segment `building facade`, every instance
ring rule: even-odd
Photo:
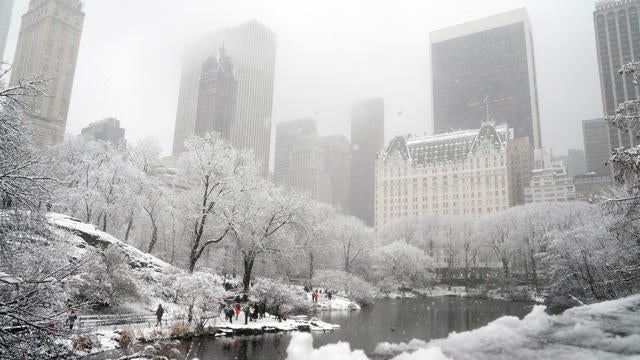
[[[351,168],[350,201],[351,214],[359,218],[370,226],[374,225],[375,170],[378,151],[384,147],[384,102],[381,97],[353,104],[351,118]]]
[[[10,26],[13,7],[13,0],[1,0],[0,3],[0,61],[4,60],[4,54],[6,47],[6,43]]]
[[[350,202],[351,150],[350,144],[346,137],[339,135],[325,136],[320,138],[320,142],[324,149],[325,161],[325,169],[328,171],[331,184],[331,204],[342,213],[346,214],[350,213]]]
[[[590,174],[576,175],[573,180],[575,188],[576,200],[591,202],[596,197],[605,195],[612,192],[613,185],[611,176],[608,174],[588,173]]]
[[[540,202],[553,202],[572,201],[576,199],[575,188],[571,177],[568,176],[566,169],[562,161],[553,159],[551,148],[542,148],[534,150],[534,155],[535,169],[531,171],[531,178],[529,184],[525,189],[525,203]]]
[[[34,144],[40,147],[44,147],[62,142],[65,129],[84,18],[82,0],[30,0],[28,12],[22,18],[15,56],[13,61],[10,85],[16,85],[21,79],[30,78],[37,74],[42,74],[48,81],[47,96],[35,98],[31,103],[33,114],[28,116],[28,121],[33,129]]]
[[[316,134],[316,120],[312,118],[304,118],[296,120],[278,123],[276,127],[275,152],[274,157],[274,183],[278,185],[284,185],[289,172],[290,156],[289,154],[293,144],[301,138],[312,134]]]
[[[125,129],[120,128],[120,121],[113,118],[107,118],[105,119],[90,123],[89,125],[81,130],[81,135],[94,140],[108,141],[114,144],[125,144]]]
[[[521,205],[525,203],[524,192],[525,187],[528,186],[531,176],[531,170],[533,170],[533,149],[530,140],[526,138],[515,138],[508,142],[507,156],[509,168],[509,180],[511,191],[510,201],[510,206]]]
[[[218,49],[223,46],[234,65],[237,88],[235,119],[230,128],[229,142],[237,149],[251,149],[257,161],[261,162],[261,173],[266,177],[268,173],[275,65],[276,43],[275,34],[261,23],[254,20],[247,23],[222,30],[211,36],[195,42],[187,49],[183,62],[174,135],[173,154],[178,154],[184,150],[184,141],[194,134],[202,68],[205,59],[215,56]]]
[[[231,135],[231,128],[235,119],[237,88],[237,82],[234,75],[234,71],[232,61],[225,53],[224,48],[220,48],[217,57],[210,57],[205,60],[202,66],[196,113],[195,134],[201,136],[211,132],[216,132],[229,142]]]
[[[490,110],[496,123],[504,123],[514,130],[515,137],[528,137],[535,149],[541,146],[540,128],[533,47],[530,25],[526,9],[523,8],[436,31],[430,33],[432,68],[432,102],[434,126],[434,133],[440,133],[468,129],[476,129],[478,124]]]
[[[316,133],[308,133],[294,140],[289,152],[289,167],[287,175],[285,179],[285,187],[290,189],[308,194],[312,199],[329,204],[331,203],[331,181],[325,163],[325,151]]]
[[[613,115],[619,103],[638,98],[639,94],[637,87],[633,85],[633,80],[630,76],[623,77],[617,73],[622,65],[635,61],[640,61],[640,27],[638,17],[638,13],[640,9],[640,0],[605,0],[596,2],[594,14],[594,23],[596,38],[596,44],[600,77],[603,109],[605,115]],[[615,126],[607,126],[609,134],[609,149],[624,147],[628,148],[639,144],[636,138],[637,130],[631,129],[621,129]]]
[[[380,230],[385,224],[399,218],[426,214],[464,216],[478,216],[506,209],[513,202],[508,159],[509,142],[513,139],[513,131],[503,124],[497,126],[491,122],[484,122],[479,129],[461,131],[416,138],[397,137],[393,139],[385,151],[377,158],[375,172],[375,225],[376,231]]]
[[[608,127],[604,119],[600,118],[599,119],[583,120],[582,123],[585,161],[586,165],[586,172],[589,173],[593,172],[599,174],[610,174],[610,170],[606,165],[611,155],[611,149],[609,145],[608,131]]]

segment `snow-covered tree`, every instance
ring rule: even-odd
[[[374,240],[373,231],[360,220],[351,216],[336,216],[325,222],[323,226],[324,236],[328,239],[332,239],[337,258],[341,260],[342,269],[348,273],[354,271],[354,265],[363,260],[368,250],[373,248],[374,244]]]
[[[391,280],[397,284],[399,288],[403,289],[416,286],[423,286],[429,283],[433,278],[433,273],[434,263],[430,256],[420,249],[403,241],[397,241],[390,244],[375,249],[372,255],[373,263],[373,269],[378,281]]]

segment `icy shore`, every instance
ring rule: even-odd
[[[479,329],[460,333],[452,333],[446,338],[426,342],[414,339],[408,343],[393,344],[389,343],[380,343],[375,350],[376,358],[382,357],[397,360],[430,359],[533,359],[640,359],[640,295],[634,295],[626,298],[573,308],[559,315],[547,315],[543,306],[535,306],[530,314],[521,320],[516,317],[508,316],[502,317]],[[295,334],[288,349],[288,360],[319,359],[326,358],[360,360],[368,359],[361,350],[351,350],[348,343],[331,344],[313,350],[312,337],[305,334]]]

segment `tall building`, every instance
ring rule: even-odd
[[[384,102],[381,97],[353,104],[351,118],[351,171],[350,202],[351,214],[363,220],[370,226],[374,225],[375,168],[377,153],[384,145]]]
[[[525,202],[529,203],[534,202],[549,202],[572,201],[576,199],[575,187],[573,183],[572,178],[568,176],[564,162],[553,157],[551,148],[534,149],[534,158],[535,168],[531,172],[531,176],[529,184],[525,189]]]
[[[603,107],[604,115],[613,115],[619,103],[639,97],[638,89],[633,85],[633,80],[628,76],[624,77],[618,74],[618,70],[625,64],[634,61],[640,61],[640,29],[638,17],[638,12],[640,8],[640,0],[606,0],[595,2],[594,21]],[[637,132],[632,129],[621,129],[615,126],[608,126],[609,138],[609,149],[624,147],[628,148],[639,144],[636,138]]]
[[[508,152],[511,148],[507,145],[513,138],[513,131],[503,124],[497,126],[491,122],[483,122],[479,129],[454,132],[414,138],[397,137],[393,139],[385,151],[381,153],[376,162],[375,177],[375,228],[378,232],[385,224],[398,218],[428,214],[456,216],[478,216],[503,210],[510,206],[512,193],[509,172]]]
[[[531,176],[531,170],[533,170],[533,150],[529,138],[515,138],[508,142],[507,156],[509,168],[509,181],[511,194],[510,199],[510,206],[521,205],[525,203],[524,192],[525,187],[528,186]]]
[[[13,5],[13,0],[0,0],[0,61],[4,60],[4,54],[6,46],[6,43],[10,25]]]
[[[210,57],[205,60],[202,66],[196,112],[195,133],[202,136],[210,132],[216,132],[229,141],[231,134],[231,128],[235,119],[237,88],[237,84],[231,59],[225,53],[224,47],[220,49],[217,57]]]
[[[325,159],[325,169],[328,171],[331,184],[331,204],[337,209],[346,214],[350,212],[350,207],[349,203],[350,199],[351,153],[351,149],[349,141],[342,135],[335,135],[331,136],[325,136],[320,138],[320,142],[324,149]]]
[[[600,202],[594,197],[610,195],[613,191],[612,177],[608,174],[588,173],[590,174],[576,175],[573,180],[575,188],[575,196],[577,201],[585,201],[589,202],[595,199],[595,202]]]
[[[310,134],[316,134],[316,120],[312,118],[304,118],[302,119],[284,122],[277,124],[276,129],[275,149],[274,160],[274,182],[279,185],[284,185],[287,177],[289,173],[290,163],[289,153],[293,145],[297,140]]]
[[[94,140],[108,141],[114,144],[121,144],[125,143],[125,137],[124,139],[125,129],[120,128],[120,121],[113,118],[105,118],[105,119],[90,123],[89,125],[81,130],[81,135]]]
[[[494,121],[514,129],[515,137],[529,137],[534,148],[540,148],[541,142],[533,47],[530,25],[526,9],[522,8],[436,31],[430,33],[432,68],[432,80],[434,133],[439,133],[467,129],[476,129],[490,109]]]
[[[64,134],[71,94],[84,17],[82,0],[30,0],[28,12],[23,16],[13,63],[10,84],[15,85],[22,79],[41,74],[48,79],[47,96],[34,99],[32,105],[33,114],[28,117],[33,129],[34,142],[37,146],[44,147],[61,142]]]
[[[230,128],[229,142],[235,147],[241,149],[252,149],[256,158],[262,165],[262,175],[267,176],[268,170],[275,64],[276,44],[276,35],[262,24],[254,20],[238,26],[224,29],[201,41],[196,42],[186,50],[183,62],[173,147],[173,155],[178,154],[184,150],[184,141],[194,134],[196,120],[202,68],[206,59],[214,56],[220,47],[224,47],[225,52],[233,63],[237,85],[236,106],[234,120]]]
[[[609,174],[610,170],[605,164],[611,155],[611,149],[609,145],[608,131],[608,127],[605,121],[601,118],[597,119],[587,120],[582,120],[582,124],[584,147],[584,151],[586,166],[586,173],[594,172],[598,174]]]

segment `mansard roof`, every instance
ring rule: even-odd
[[[465,130],[421,137],[399,136],[393,139],[385,151],[381,153],[379,158],[383,160],[407,160],[421,165],[459,161],[463,161],[472,153],[483,148],[492,148],[499,150],[505,147],[510,134],[506,125],[496,125],[492,122],[484,122],[479,129],[471,130]]]

